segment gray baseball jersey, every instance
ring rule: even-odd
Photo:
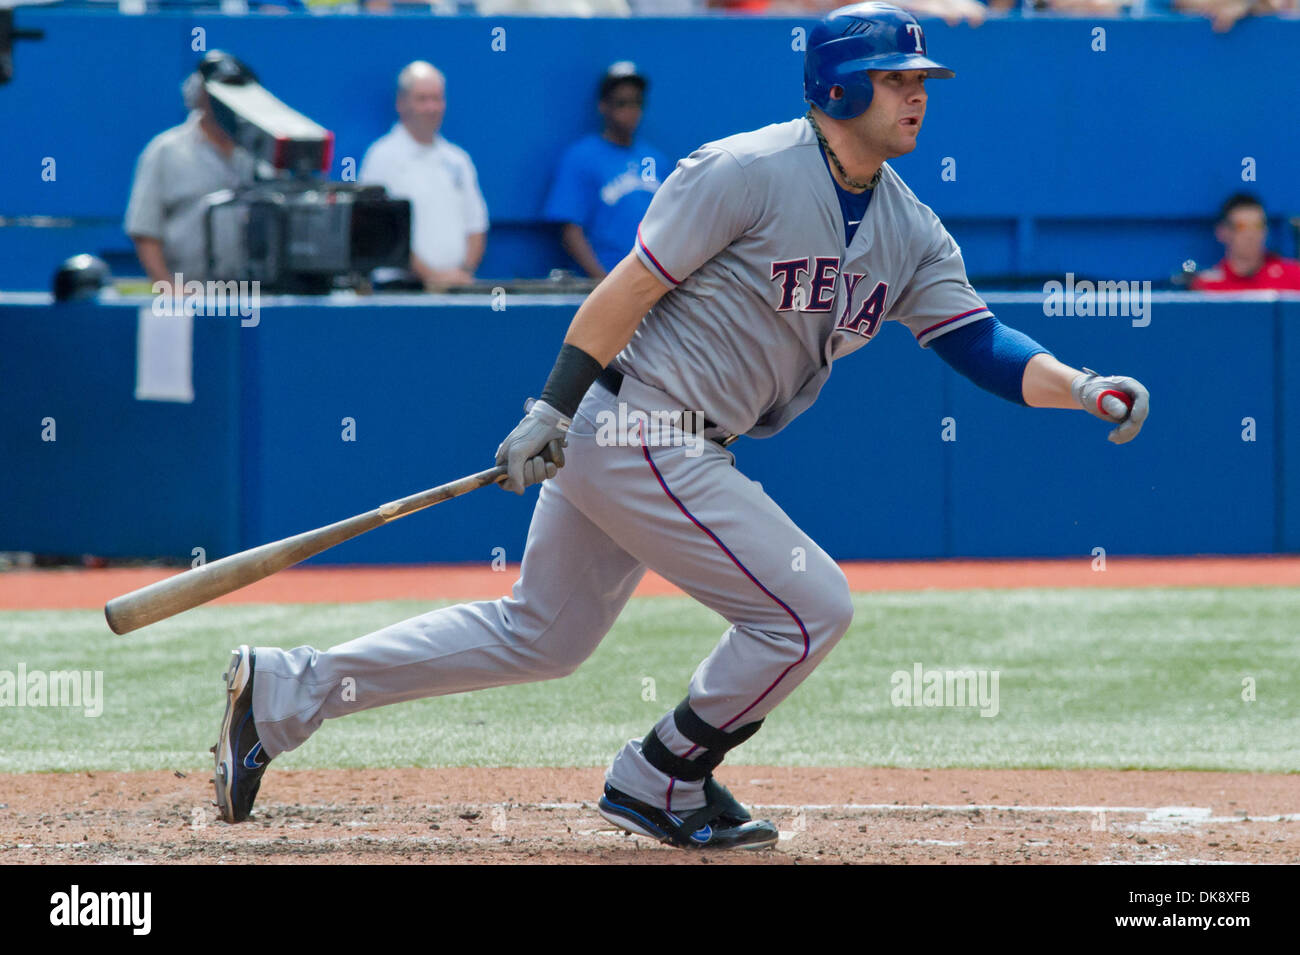
[[[731,624],[690,680],[689,709],[705,724],[726,735],[754,725],[792,692],[847,631],[854,610],[846,579],[836,564],[759,486],[736,468],[734,454],[715,441],[649,440],[644,422],[689,407],[736,434],[773,435],[814,401],[836,359],[866,344],[886,318],[904,322],[923,346],[939,335],[990,314],[966,280],[959,250],[942,225],[887,166],[849,249],[836,190],[807,120],[797,120],[709,144],[681,162],[656,195],[641,228],[635,254],[671,289],[649,313],[616,363],[626,373],[615,395],[603,382],[592,386],[573,418],[564,468],[542,485],[518,579],[511,597],[444,608],[396,624],[328,650],[257,648],[253,713],[265,756],[300,746],[326,719],[403,700],[564,676],[582,663],[607,633],[647,568],[651,567]],[[663,770],[664,760],[634,739],[625,744],[606,773],[610,786],[672,814],[704,804],[703,781]],[[704,758],[698,725],[668,712],[654,725],[653,738],[678,761]],[[608,425],[641,420],[628,434]],[[640,690],[638,669],[628,691]]]
[[[641,261],[671,289],[646,316],[628,347],[616,358],[619,369],[674,396],[732,432],[763,438],[777,432],[813,403],[830,374],[832,362],[867,344],[885,319],[903,322],[923,346],[936,336],[992,314],[967,280],[959,248],[936,216],[886,163],[864,218],[847,249],[840,205],[811,125],[802,118],[707,144],[680,162],[657,193],[640,225],[635,250]]]

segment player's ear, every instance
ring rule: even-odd
[[[845,94],[844,88],[839,85],[835,85],[830,88],[829,95],[830,99],[834,100],[838,100],[843,98]]]

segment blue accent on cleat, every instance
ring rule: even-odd
[[[710,777],[710,786],[706,787],[706,795],[714,798],[711,804],[685,818],[643,802],[608,785],[598,804],[598,810],[603,817],[626,831],[651,837],[672,846],[686,848],[735,849],[761,849],[775,845],[779,837],[778,829],[768,820],[754,821],[720,784],[714,783]],[[691,819],[702,819],[706,820],[691,830]]]
[[[242,822],[251,814],[265,768],[271,760],[265,756],[257,731],[252,706],[255,659],[250,646],[242,645],[232,653],[231,663],[226,675],[227,701],[218,741],[213,750],[215,759],[214,785],[220,817],[228,823]]]

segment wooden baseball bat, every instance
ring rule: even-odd
[[[375,509],[335,523],[237,553],[197,567],[110,600],[104,607],[108,626],[117,634],[125,634],[209,601],[271,575],[341,543],[396,519],[501,480],[507,474],[505,466],[499,466],[387,503]]]

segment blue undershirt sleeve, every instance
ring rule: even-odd
[[[935,338],[928,346],[952,368],[978,386],[1012,402],[1024,405],[1022,383],[1025,366],[1032,357],[1042,353],[1051,354],[1048,350],[1020,331],[1005,326],[995,317],[988,317]]]

